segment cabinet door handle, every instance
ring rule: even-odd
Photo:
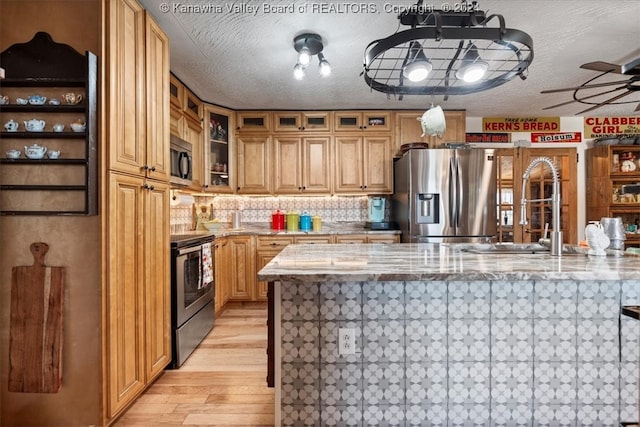
[[[302,189],[303,191],[306,190],[306,186],[303,186]]]
[[[143,186],[143,188],[151,191],[155,189],[154,185],[150,185],[146,183]]]
[[[155,172],[156,171],[156,167],[154,166],[153,165],[150,169],[150,171]]]

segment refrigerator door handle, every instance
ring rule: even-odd
[[[462,213],[461,209],[463,204],[464,192],[462,186],[462,180],[460,166],[460,161],[457,157],[455,160],[455,172],[456,187],[457,185],[456,192],[455,210],[456,212],[456,220],[455,224],[456,228],[460,227],[460,220]]]
[[[449,170],[449,200],[449,221],[452,226],[455,227],[457,222],[457,212],[456,200],[457,196],[456,193],[457,187],[455,171],[456,168],[454,163],[456,159],[450,159]]]

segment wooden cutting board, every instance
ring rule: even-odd
[[[30,244],[30,250],[34,258],[33,266],[16,266],[12,268],[10,328],[10,347],[9,392],[55,393],[60,390],[62,379],[63,309],[65,268],[44,266],[44,258],[50,247],[46,243],[39,242]]]

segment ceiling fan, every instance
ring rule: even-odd
[[[606,105],[617,104],[638,103],[634,111],[636,112],[640,111],[640,103],[638,100],[626,101],[617,101],[633,93],[640,93],[640,58],[637,58],[623,65],[619,65],[601,61],[590,62],[581,65],[580,68],[599,72],[600,74],[588,80],[580,86],[565,88],[547,90],[541,91],[542,94],[555,93],[569,91],[573,91],[573,100],[565,102],[544,108],[545,110],[567,105],[574,102],[578,102],[592,106],[575,114],[582,114],[596,109]],[[618,74],[630,77],[625,80],[621,80],[591,83],[608,74]],[[599,97],[602,97],[609,94],[613,96],[601,101]]]

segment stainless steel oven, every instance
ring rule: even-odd
[[[172,296],[172,313],[173,369],[181,366],[206,335],[210,332],[214,325],[215,319],[214,300],[215,302],[214,267],[212,244],[214,236],[181,235],[171,237],[172,266],[171,270]]]

